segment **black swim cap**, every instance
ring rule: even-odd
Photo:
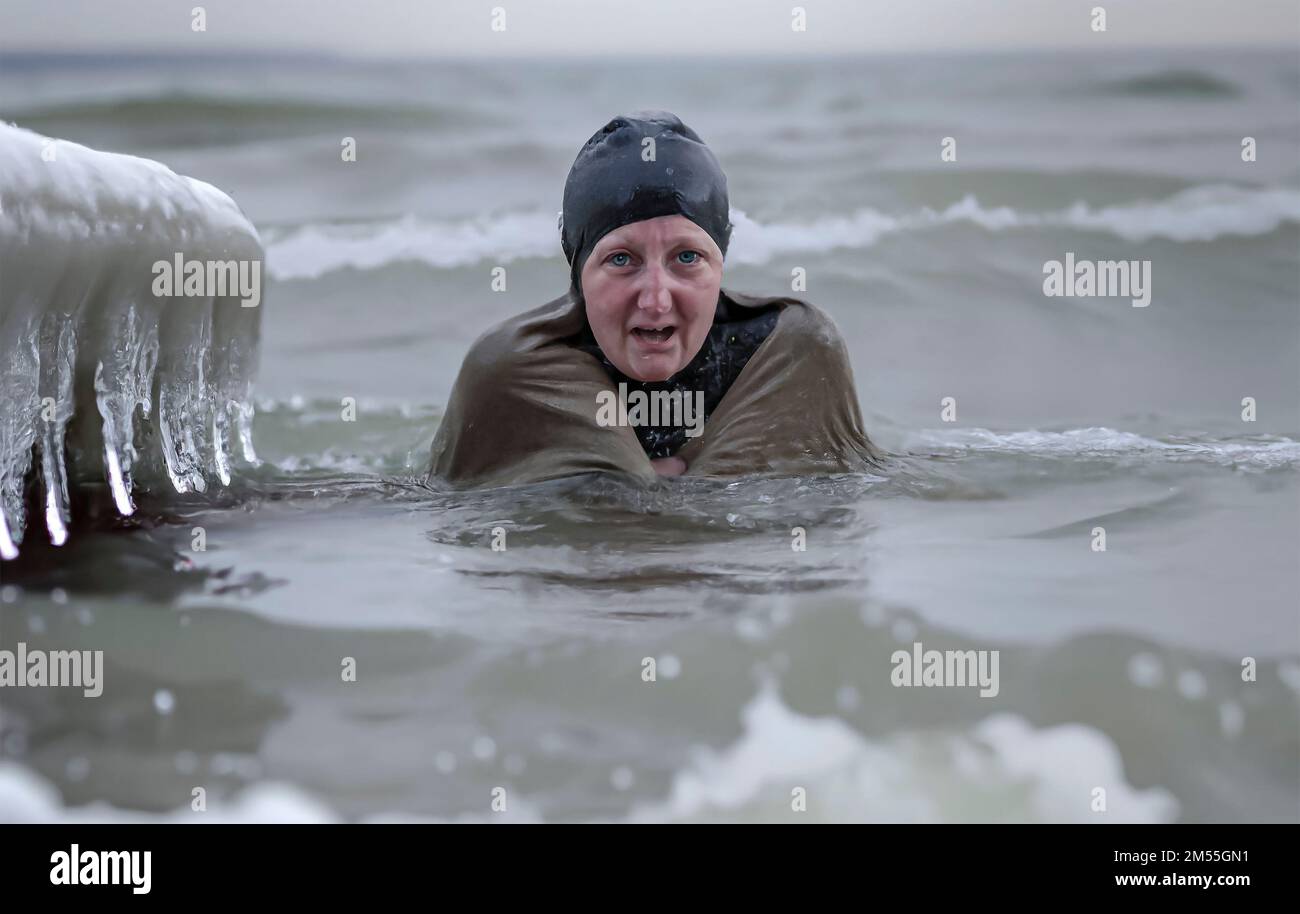
[[[565,185],[560,226],[562,247],[570,264],[572,289],[580,295],[580,278],[584,263],[598,241],[611,231],[628,224],[665,215],[683,215],[709,233],[725,257],[731,230],[726,178],[715,156],[697,135],[676,116],[665,111],[644,111],[614,118],[586,142],[575,159]],[[648,161],[650,145],[643,142],[646,137],[653,138],[654,161]]]

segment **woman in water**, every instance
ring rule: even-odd
[[[455,485],[495,485],[533,482],[590,472],[618,472],[649,479],[680,475],[732,476],[752,473],[794,475],[858,472],[877,467],[881,456],[865,435],[845,347],[828,315],[797,298],[746,296],[721,289],[724,259],[731,234],[726,179],[716,158],[696,133],[667,111],[617,117],[589,139],[577,156],[566,181],[560,225],[562,247],[570,266],[570,289],[557,300],[499,325],[477,340],[466,357],[432,448],[432,476]]]

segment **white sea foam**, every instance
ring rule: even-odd
[[[307,225],[279,237],[273,234],[268,238],[268,268],[275,277],[286,279],[315,278],[332,271],[347,268],[365,270],[405,261],[422,262],[438,268],[449,268],[492,259],[505,263],[520,258],[549,256],[559,250],[555,213],[510,213],[494,218],[441,222],[408,216],[393,221],[347,225]]]
[[[205,809],[200,812],[185,804],[162,814],[123,809],[101,802],[72,807],[64,806],[58,789],[42,776],[14,761],[0,760],[0,824],[252,824],[339,823],[345,818],[309,792],[295,785],[279,782],[262,782],[251,785],[227,798],[205,798]],[[391,812],[363,817],[360,821],[377,823],[524,824],[542,822],[538,808],[523,797],[507,795],[507,808],[500,812],[467,813],[451,817],[433,817]]]
[[[631,816],[633,821],[1011,822],[1170,822],[1178,815],[1178,801],[1164,788],[1137,789],[1126,783],[1120,753],[1108,737],[1094,728],[1072,724],[1037,730],[1017,714],[996,714],[963,733],[920,733],[895,736],[883,742],[869,741],[838,718],[811,718],[789,710],[770,683],[743,710],[744,732],[734,745],[720,752],[701,751],[690,766],[676,775],[665,801],[640,805]],[[1092,810],[1094,788],[1106,789],[1106,813]],[[802,787],[807,811],[797,812],[791,806]]]
[[[775,686],[768,683],[742,710],[744,733],[724,751],[702,750],[673,780],[666,799],[635,804],[625,822],[721,821],[832,822],[1171,822],[1178,816],[1179,803],[1166,789],[1136,789],[1126,781],[1119,751],[1106,735],[1093,728],[1075,724],[1036,729],[1017,714],[999,713],[960,733],[908,733],[877,742],[867,739],[838,718],[811,718],[792,711],[782,701]],[[102,803],[65,808],[55,786],[13,761],[0,763],[0,823],[75,822],[160,822],[181,823],[334,822],[342,819],[323,802],[293,785],[262,782],[224,801],[213,800],[201,815],[184,806],[160,815],[124,810]],[[442,818],[392,812],[367,816],[366,822],[539,822],[543,819],[536,805],[516,792],[505,813],[482,812]],[[803,789],[807,810],[796,812],[791,806],[795,789]],[[1093,810],[1095,788],[1105,788],[1105,813]]]
[[[868,208],[805,222],[759,223],[735,208],[730,215],[736,228],[727,258],[733,262],[761,265],[782,254],[868,248],[886,236],[966,223],[994,232],[1034,228],[1062,228],[1110,234],[1134,242],[1162,239],[1178,242],[1206,242],[1225,237],[1249,237],[1267,234],[1286,224],[1300,224],[1300,190],[1289,188],[1256,188],[1210,185],[1187,189],[1164,200],[1142,201],[1097,208],[1078,202],[1064,209],[1038,213],[1003,207],[986,207],[970,194],[947,207],[895,215]],[[373,269],[395,262],[421,262],[437,268],[452,268],[492,260],[503,263],[522,258],[552,256],[560,252],[554,213],[511,213],[465,221],[439,221],[408,216],[398,220],[346,225],[306,225],[268,238],[268,263],[273,275],[285,279],[315,278],[340,268]]]
[[[910,450],[939,448],[970,452],[1018,454],[1043,457],[1092,458],[1154,457],[1160,459],[1201,461],[1226,466],[1242,466],[1265,469],[1300,465],[1300,442],[1285,437],[1263,436],[1254,439],[1200,440],[1161,440],[1103,427],[1093,427],[1060,431],[1037,431],[997,432],[981,428],[920,430],[905,438],[905,447]]]
[[[180,491],[204,491],[210,481],[228,481],[232,451],[251,461],[251,388],[261,308],[244,308],[236,297],[158,297],[153,294],[154,264],[183,254],[187,260],[256,261],[262,254],[256,231],[228,196],[206,183],[178,175],[154,160],[102,152],[0,123],[0,381],[0,557],[13,558],[27,526],[22,494],[34,443],[39,447],[46,530],[57,545],[67,538],[69,484],[81,472],[107,479],[118,511],[131,514],[133,477],[157,465]],[[101,422],[84,422],[78,441],[65,440],[70,420],[76,412],[98,412]],[[158,445],[141,462],[139,429]]]
[[[72,823],[77,824],[110,823],[197,823],[220,824],[289,823],[327,823],[340,821],[339,816],[305,791],[291,785],[269,782],[252,785],[228,801],[205,802],[207,809],[201,813],[184,806],[161,815],[120,809],[105,803],[94,803],[78,807],[64,807],[58,788],[38,774],[13,761],[0,760],[0,824]]]

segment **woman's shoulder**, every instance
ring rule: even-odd
[[[821,349],[839,351],[845,346],[839,330],[830,314],[806,300],[790,296],[760,296],[724,290],[724,295],[733,307],[742,313],[747,310],[762,311],[774,308],[781,309],[777,327],[783,337],[789,342]]]
[[[575,307],[572,297],[567,293],[538,307],[506,319],[489,328],[472,343],[464,359],[462,373],[490,372],[511,364],[516,364],[530,353],[560,337],[577,332],[581,320],[575,319]]]

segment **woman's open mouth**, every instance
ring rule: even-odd
[[[631,331],[633,336],[643,343],[656,344],[662,344],[667,342],[675,333],[675,327],[669,326],[667,327],[654,329],[637,327]]]

